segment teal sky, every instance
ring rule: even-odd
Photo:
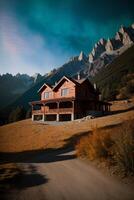
[[[127,26],[134,22],[134,11],[133,13],[134,4],[132,0],[114,0],[110,1],[106,0],[54,0],[0,0],[0,73],[10,73],[15,74],[19,72],[24,73],[33,74],[37,72],[44,74],[54,68],[58,67],[67,62],[69,58],[80,53],[80,51],[84,51],[87,55],[90,52],[95,42],[96,42],[101,38],[113,37],[116,32],[122,24]]]

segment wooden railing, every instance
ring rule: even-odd
[[[43,114],[42,110],[32,110],[32,114]]]
[[[53,114],[60,113],[58,114],[66,113],[64,114],[68,113],[72,113],[73,112],[73,108],[58,108],[60,109],[55,108],[57,109],[53,109],[43,110],[45,111],[41,110],[33,110],[32,113],[35,114],[44,114],[42,113],[47,114]]]
[[[45,113],[69,113],[73,111],[73,109],[71,108],[61,108],[57,109],[58,108],[54,109],[50,109],[45,111]]]

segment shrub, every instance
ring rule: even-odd
[[[130,172],[134,172],[134,121],[128,121],[122,125],[117,129],[116,134],[115,142],[112,149],[113,158],[117,165],[126,172],[128,173]]]
[[[118,91],[118,95],[115,97],[118,99],[123,99],[130,98],[134,93],[134,74],[127,74],[127,75],[123,77],[122,81],[120,86],[121,86]]]
[[[31,117],[32,113],[30,108],[26,113],[26,119],[32,118]]]
[[[80,140],[76,147],[77,151],[77,155],[82,157],[86,157],[91,160],[93,160],[97,158],[107,158],[109,155],[110,149],[112,145],[112,141],[109,133],[107,132],[109,131],[104,131],[100,129],[95,129],[91,135],[85,137]]]
[[[120,89],[119,94],[115,97],[118,99],[127,99],[129,96],[128,91],[127,93],[126,87],[124,87]]]
[[[9,116],[9,120],[7,121],[11,122],[15,122],[20,120],[25,119],[26,113],[25,109],[21,106],[19,106],[11,112]]]
[[[112,161],[111,164],[115,162],[115,165],[119,167],[120,170],[125,172],[126,173],[134,173],[134,120],[130,120],[125,122],[121,125],[120,126],[108,129],[97,129],[93,130],[92,134],[91,134],[80,139],[80,140],[76,147],[78,157],[79,156],[88,158],[89,160],[100,159],[105,159],[105,161]]]
[[[126,89],[129,94],[133,94],[134,92],[134,80],[130,80],[127,84]]]

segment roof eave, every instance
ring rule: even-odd
[[[53,88],[53,92],[55,89],[63,79],[65,79],[69,81],[70,81],[75,84],[71,79],[66,76],[63,76]]]
[[[44,83],[41,88],[36,92],[39,93],[40,93],[44,86],[49,87],[51,89],[53,88],[49,85],[45,83]]]

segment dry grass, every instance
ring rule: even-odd
[[[108,164],[117,165],[120,170],[128,174],[129,173],[134,173],[134,120],[129,120],[116,127],[97,129],[97,128],[93,130],[92,134],[88,134],[90,135],[80,138],[80,140],[76,146],[77,154],[78,156],[87,158],[90,160],[94,160],[99,159],[100,161],[102,158],[104,162],[104,159]],[[110,163],[108,162],[111,161]]]
[[[116,130],[116,136],[114,135],[113,141],[114,139],[114,144],[112,150],[112,152],[113,158],[117,165],[119,165],[120,168],[126,172],[134,172],[134,120],[130,121],[128,121],[123,124]]]
[[[113,142],[109,133],[106,129],[105,131],[102,129],[94,129],[92,133],[87,136],[84,137],[80,139],[79,143],[76,145],[77,155],[81,157],[86,157],[91,160],[93,160],[99,158],[107,158],[109,156],[111,145],[112,147]]]
[[[132,98],[127,101],[128,100],[117,100],[110,102],[112,103],[111,110],[112,111],[126,110],[131,108],[134,107],[134,95]]]
[[[41,149],[54,148],[59,148],[65,145],[69,139],[73,136],[76,136],[82,133],[89,131],[91,131],[92,127],[98,126],[97,127],[101,127],[114,125],[120,123],[125,120],[129,118],[134,118],[134,111],[130,111],[128,112],[127,112],[110,116],[102,117],[82,122],[69,122],[62,125],[57,125],[59,126],[41,124],[36,122],[32,122],[31,120],[24,120],[19,122],[13,123],[3,126],[0,127],[0,152],[19,152],[33,150]]]

